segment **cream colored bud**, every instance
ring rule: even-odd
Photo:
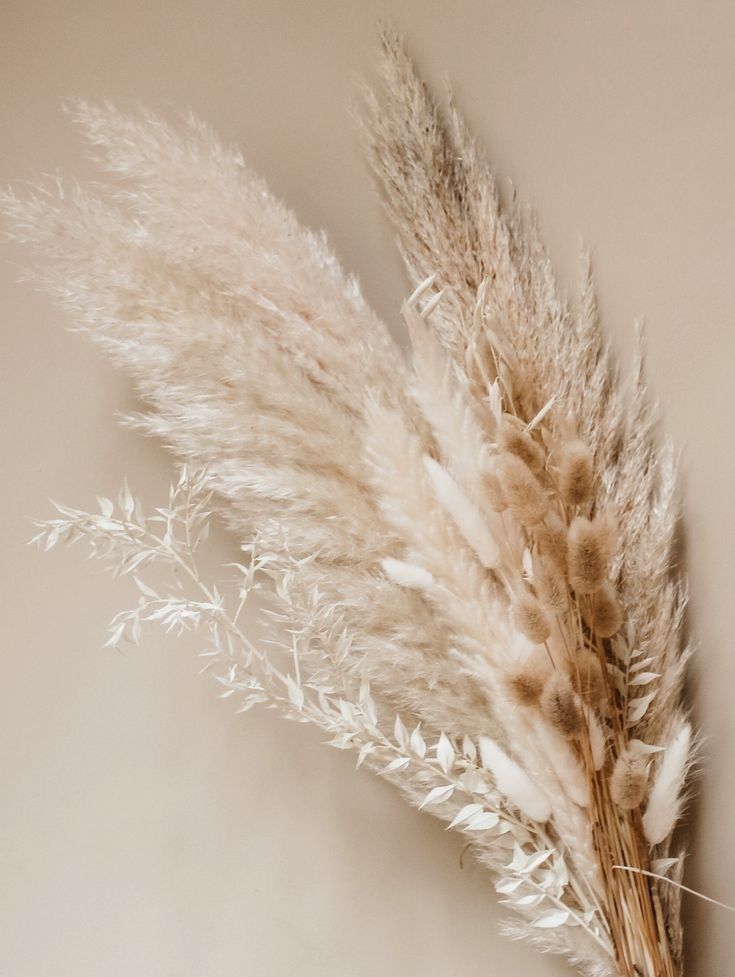
[[[610,778],[610,793],[615,804],[623,810],[631,810],[639,806],[646,796],[648,785],[648,763],[645,754],[629,749],[621,754],[616,763]]]
[[[551,627],[548,613],[539,600],[529,592],[525,591],[516,596],[511,606],[511,617],[517,628],[532,642],[536,644],[542,644],[550,637]]]
[[[576,592],[582,594],[590,594],[599,589],[607,577],[609,563],[615,548],[614,532],[609,521],[603,517],[596,517],[593,521],[579,516],[572,521],[567,538],[567,555],[569,578],[571,585]]]
[[[592,493],[593,481],[592,455],[590,449],[581,441],[575,440],[562,445],[559,451],[558,466],[558,479],[559,491],[563,501],[569,506],[578,506],[586,502]]]

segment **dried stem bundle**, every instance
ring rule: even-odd
[[[692,733],[681,703],[683,586],[670,561],[677,515],[672,452],[655,447],[641,366],[627,395],[610,364],[597,316],[588,264],[578,309],[561,301],[534,221],[501,206],[495,181],[453,107],[443,119],[393,34],[383,35],[383,91],[367,96],[366,142],[415,290],[403,309],[413,351],[408,364],[318,235],[303,230],[244,164],[194,120],[178,133],[150,115],[131,120],[106,107],[77,106],[74,114],[103,168],[125,184],[109,191],[3,196],[12,231],[42,254],[38,278],[69,307],[77,323],[132,372],[152,411],[130,422],[165,441],[192,469],[184,468],[167,505],[148,519],[126,489],[95,516],[64,507],[36,538],[47,546],[85,536],[99,555],[139,580],[141,603],[114,619],[110,643],[139,638],[142,621],[207,630],[207,665],[244,710],[264,701],[328,731],[335,747],[358,750],[358,760],[395,782],[412,802],[465,833],[519,920],[508,929],[575,961],[584,973],[625,977],[678,977],[682,968],[678,899],[651,872],[681,873],[682,854],[670,855],[692,755]],[[248,553],[234,592],[204,583],[196,564],[196,547],[213,511],[221,513]],[[268,622],[288,636],[265,655],[237,624],[245,601],[260,579],[269,579]],[[194,590],[162,597],[141,579],[153,560],[177,567]]]

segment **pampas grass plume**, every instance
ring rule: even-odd
[[[488,528],[487,524],[477,508],[464,493],[455,480],[444,467],[428,456],[424,456],[424,464],[437,499],[453,519],[469,546],[473,549],[484,566],[490,569],[496,567],[499,561],[499,548]]]

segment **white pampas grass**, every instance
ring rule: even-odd
[[[468,545],[473,549],[484,566],[489,569],[497,567],[499,560],[499,547],[478,510],[462,491],[449,473],[432,458],[424,456],[424,464],[438,501],[452,517]]]
[[[681,813],[686,772],[690,763],[691,727],[685,722],[674,736],[663,754],[654,778],[647,806],[643,818],[643,830],[648,841],[655,845],[660,844],[670,835]]]
[[[479,744],[483,765],[493,773],[498,788],[512,804],[518,807],[524,815],[533,821],[546,822],[551,815],[551,803],[532,781],[525,771],[502,750],[500,746],[488,737],[480,737]]]

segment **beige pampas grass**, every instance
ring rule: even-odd
[[[489,569],[496,567],[499,559],[499,548],[479,511],[465,494],[452,477],[440,464],[430,457],[424,457],[424,464],[437,499],[454,521],[468,545],[473,549],[483,565]]]
[[[650,866],[669,855],[686,791],[692,736],[681,699],[685,587],[671,558],[677,516],[674,457],[654,443],[640,353],[629,392],[620,383],[601,332],[587,259],[578,303],[571,307],[560,295],[534,220],[512,199],[503,207],[494,178],[452,104],[442,114],[414,70],[397,36],[383,34],[380,90],[366,95],[365,141],[412,283],[403,311],[412,349],[406,358],[319,235],[304,229],[242,160],[193,119],[175,129],[149,113],[127,118],[109,106],[79,105],[72,111],[110,185],[3,195],[9,231],[36,251],[38,280],[64,303],[75,323],[132,373],[149,411],[128,422],[165,442],[184,464],[167,504],[148,517],[126,487],[95,514],[63,506],[36,537],[46,548],[85,537],[97,556],[138,581],[140,603],[114,618],[109,644],[138,639],[146,622],[204,631],[205,665],[243,712],[262,703],[323,731],[330,743],[396,785],[410,802],[461,831],[516,917],[515,931],[595,977],[682,977],[679,904]],[[221,516],[244,549],[243,560],[214,583],[198,564],[198,549],[213,513]],[[263,598],[268,650],[251,641],[239,625],[242,607],[258,587]],[[160,595],[144,578],[152,561],[173,569],[182,586]]]

